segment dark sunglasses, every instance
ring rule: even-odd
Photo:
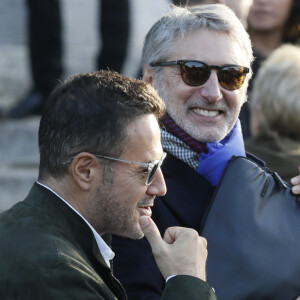
[[[212,65],[208,65],[203,62],[194,60],[177,60],[175,61],[160,62],[154,63],[150,63],[150,66],[153,67],[179,65],[180,67],[182,80],[188,85],[193,86],[199,86],[204,84],[209,78],[211,73],[211,69],[217,69],[217,75],[219,83],[222,87],[228,90],[235,90],[240,88],[243,84],[245,80],[247,72],[249,74],[249,68],[236,65],[226,65],[222,66]]]
[[[155,174],[158,169],[162,164],[167,154],[164,152],[160,160],[156,160],[152,162],[148,163],[144,163],[126,160],[119,159],[105,156],[99,155],[94,154],[96,157],[106,159],[123,163],[132,165],[136,165],[141,166],[145,168],[146,179],[145,183],[147,186],[151,184],[154,178]]]

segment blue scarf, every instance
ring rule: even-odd
[[[201,153],[199,157],[199,164],[197,169],[197,173],[201,175],[209,181],[213,187],[217,185],[226,166],[228,162],[233,155],[238,156],[245,156],[245,150],[241,127],[239,118],[233,128],[225,138],[219,142],[209,143],[205,144],[209,153]]]

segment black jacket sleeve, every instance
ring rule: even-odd
[[[144,238],[140,240],[134,240],[113,236],[112,243],[112,248],[116,255],[113,262],[113,271],[116,278],[118,278],[121,283],[124,287],[129,300],[134,300],[152,299],[150,300],[160,299],[165,285],[165,281],[158,268],[152,253],[150,245],[146,239]]]

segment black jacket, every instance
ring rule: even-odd
[[[101,255],[95,239],[91,230],[82,218],[52,192],[39,185],[35,184],[25,200],[17,204],[0,216],[0,239],[1,243],[0,252],[0,299],[85,299],[127,299],[124,289],[114,276]],[[213,294],[208,285],[199,279],[189,276],[177,276],[168,282],[162,299],[175,299],[173,294],[190,299],[198,299],[197,295],[205,295],[203,299],[215,299]]]

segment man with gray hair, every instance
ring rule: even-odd
[[[165,196],[160,196],[152,216],[162,233],[169,226],[193,227],[208,240],[209,252],[207,267],[207,282],[216,289],[217,296],[221,299],[295,299],[300,293],[300,279],[299,233],[298,229],[300,225],[299,206],[296,202],[296,197],[290,194],[290,187],[280,179],[278,175],[264,168],[261,161],[246,153],[238,117],[242,106],[247,98],[246,91],[252,73],[251,66],[253,59],[250,39],[245,29],[231,9],[221,4],[214,4],[184,8],[176,7],[154,24],[145,38],[142,57],[144,69],[144,80],[152,84],[166,103],[167,112],[160,120],[162,124],[161,136],[164,151],[169,154],[162,168],[166,181],[168,192]],[[126,239],[113,238],[113,248],[117,253],[114,265],[116,274],[125,287],[130,299],[160,299],[164,282],[151,256],[151,247],[145,239],[138,241],[130,241]]]

